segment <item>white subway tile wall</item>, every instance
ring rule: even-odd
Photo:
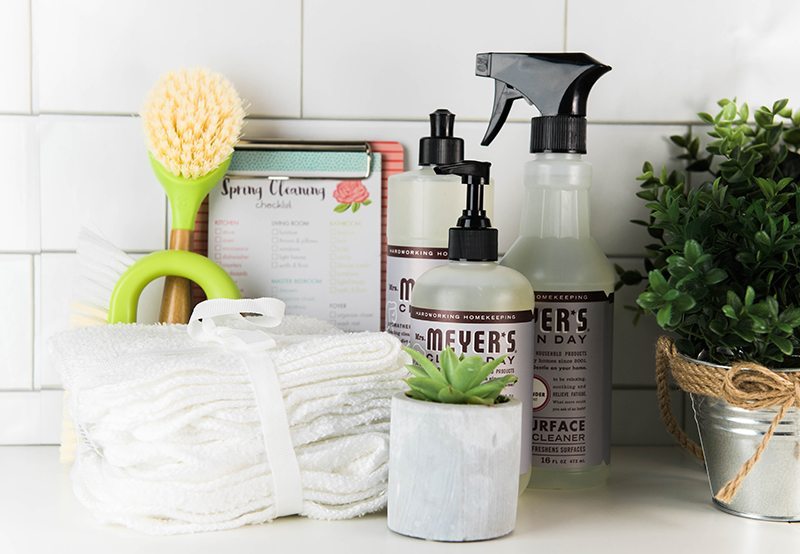
[[[787,96],[800,89],[800,73],[791,71],[795,36],[790,26],[800,14],[800,4],[782,0],[754,4],[745,0],[646,2],[630,0],[551,0],[486,2],[457,0],[407,0],[401,4],[348,0],[69,0],[5,0],[0,7],[0,160],[4,172],[0,188],[0,305],[7,322],[0,327],[0,444],[57,442],[60,426],[61,380],[47,358],[46,339],[67,327],[76,271],[76,236],[81,225],[94,228],[124,250],[138,254],[165,247],[167,202],[149,167],[137,113],[148,89],[165,70],[186,66],[206,66],[228,75],[248,103],[247,137],[399,140],[406,149],[408,168],[416,164],[419,137],[427,133],[427,113],[443,106],[457,113],[456,133],[465,138],[467,156],[492,161],[501,250],[507,249],[516,235],[522,195],[522,165],[528,158],[528,119],[537,112],[522,102],[512,110],[507,127],[489,148],[479,147],[492,103],[492,82],[474,76],[474,54],[483,51],[583,50],[615,68],[598,82],[589,101],[589,160],[594,164],[592,230],[613,261],[627,268],[639,268],[647,234],[627,220],[643,216],[644,208],[634,196],[642,161],[675,167],[668,135],[686,132],[697,110],[713,110],[717,97],[736,96],[756,104]],[[634,303],[638,288],[620,290],[616,298],[613,439],[617,444],[669,444],[656,413],[653,373],[653,344],[660,331],[650,319],[633,326],[631,313],[623,308]],[[140,306],[145,322],[154,320],[160,288],[158,283],[149,286]],[[688,403],[676,392],[675,411],[691,425]]]
[[[399,4],[382,6],[371,0],[305,0],[303,18],[303,115],[307,117],[416,119],[432,110],[431,106],[446,106],[464,118],[486,119],[494,88],[491,80],[474,78],[475,53],[490,51],[560,51],[563,47],[565,6],[563,0],[542,0],[523,2],[516,0],[494,0],[490,7],[485,2],[457,0],[406,0]]]
[[[0,259],[0,330],[0,389],[19,390],[31,390],[33,383],[32,374],[34,321],[33,306],[33,257],[29,255],[2,255]]]
[[[3,77],[0,81],[0,113],[29,113],[31,106],[31,29],[30,8],[28,0],[4,0],[0,6],[0,73]]]
[[[71,314],[76,313],[73,306],[86,300],[80,296],[78,281],[81,277],[81,269],[78,255],[74,253],[52,253],[46,252],[38,256],[36,271],[36,322],[37,320],[33,379],[34,387],[38,389],[47,389],[60,388],[62,383],[61,377],[48,354],[47,343],[50,338],[59,332],[77,325],[71,321]],[[141,295],[136,320],[145,323],[153,323],[157,321],[163,284],[163,278],[154,281],[147,285]],[[157,248],[165,248],[164,243]],[[136,259],[142,255],[132,255]]]
[[[800,4],[791,0],[766,0],[760,3],[741,0],[672,0],[668,2],[621,0],[598,2],[594,0],[568,0],[566,24],[566,48],[575,51],[586,51],[614,67],[614,74],[599,81],[591,99],[592,116],[599,120],[644,122],[687,121],[698,111],[709,111],[718,99],[737,97],[758,106],[800,91],[800,72],[789,69],[796,65],[796,23],[800,10]]]
[[[0,165],[3,169],[3,177],[0,181],[0,221],[0,252],[37,252],[41,246],[40,236],[41,224],[40,191],[38,184],[38,148],[37,119],[29,116],[0,116]]]
[[[148,89],[163,72],[179,67],[205,66],[224,73],[235,82],[240,93],[250,104],[251,115],[296,117],[300,115],[301,27],[301,0],[117,0],[110,2],[103,0],[32,0],[35,81],[34,106],[42,113],[98,113],[137,114]]]
[[[75,251],[78,232],[81,226],[91,227],[123,250],[144,251],[162,248],[166,231],[166,198],[150,167],[139,118],[111,116],[67,116],[43,115],[38,117],[40,133],[39,158],[39,176],[41,191],[42,247],[44,251]]]

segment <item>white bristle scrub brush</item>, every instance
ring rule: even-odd
[[[235,146],[240,137],[245,115],[242,101],[232,84],[221,75],[204,69],[185,69],[165,74],[150,92],[141,114],[151,162],[155,173],[165,190],[170,203],[172,219],[169,248],[173,250],[189,250],[197,212],[203,200],[211,190],[225,175]],[[167,323],[187,323],[191,312],[190,280],[169,275],[165,282],[159,321]]]

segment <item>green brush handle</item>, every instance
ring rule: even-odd
[[[194,229],[196,215],[204,199],[209,193],[224,177],[231,162],[230,156],[215,169],[203,176],[195,179],[188,179],[172,174],[150,154],[148,154],[155,174],[165,190],[170,203],[172,218],[172,229],[181,229],[190,230]]]
[[[188,251],[167,250],[152,253],[138,260],[125,271],[117,282],[111,296],[108,314],[108,323],[136,323],[139,298],[146,285],[157,278],[168,275],[182,277],[196,282],[203,290],[209,299],[221,298],[240,299],[240,292],[236,284],[226,272],[218,265],[204,256]]]

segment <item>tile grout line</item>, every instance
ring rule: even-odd
[[[38,291],[37,282],[37,265],[41,265],[35,263],[35,255],[29,255],[31,291],[30,303],[32,314],[29,330],[31,332],[30,351],[30,366],[29,385],[31,390],[35,390],[35,372],[37,355],[36,350],[38,333],[37,328],[40,318],[38,313],[37,304]]]
[[[34,47],[33,40],[33,0],[29,0],[28,5],[28,18],[29,16],[28,27],[29,32],[28,39],[28,59],[29,73],[28,77],[29,91],[29,100],[28,113],[33,114],[34,112],[34,102],[33,98],[34,94],[34,86],[33,51]]]
[[[564,5],[563,28],[563,38],[562,51],[567,52],[568,39],[567,35],[568,31],[568,8],[569,0],[564,0]]]
[[[252,115],[245,118],[249,121],[307,121],[347,123],[356,122],[405,123],[412,123],[427,122],[427,118],[411,117],[406,118],[398,117],[309,117]],[[119,112],[39,112],[35,113],[7,112],[0,111],[0,117],[5,116],[35,117],[46,116],[69,117],[102,117],[139,118],[138,114],[134,114]],[[656,121],[634,120],[628,121],[595,119],[588,122],[592,125],[615,126],[682,126],[693,125],[687,120],[674,120]],[[458,120],[464,123],[488,123],[488,118],[474,118],[466,116]],[[530,124],[528,119],[509,119],[507,124]]]
[[[304,33],[304,4],[305,0],[300,0],[300,27],[299,31],[300,43],[300,61],[299,89],[300,94],[299,103],[299,118],[303,120],[304,110],[304,44],[305,40]]]

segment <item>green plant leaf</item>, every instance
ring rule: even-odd
[[[443,388],[439,389],[438,394],[438,400],[443,403],[456,404],[466,403],[467,399],[467,395],[460,391],[458,391],[453,388],[448,386]]]
[[[696,240],[691,239],[687,240],[684,246],[684,256],[689,265],[695,265],[697,261],[703,252],[701,246]]]
[[[662,294],[666,293],[668,289],[668,285],[666,280],[662,274],[659,270],[654,270],[648,273],[649,285],[652,290],[658,294]]]
[[[447,382],[455,386],[455,374],[459,364],[459,360],[455,353],[451,348],[447,347],[440,353],[440,361],[441,371],[444,375]],[[460,388],[456,386],[456,388],[460,390]]]
[[[771,241],[768,234],[762,230],[755,233],[754,238],[755,242],[764,247],[771,247]]]
[[[699,125],[691,127],[695,135],[711,137],[705,144],[690,133],[668,137],[680,150],[678,158],[684,166],[683,171],[668,170],[664,164],[643,163],[636,194],[649,214],[635,221],[652,238],[644,245],[644,273],[617,269],[615,289],[639,283],[646,275],[645,288],[637,297],[634,315],[651,314],[660,325],[676,334],[679,347],[687,354],[707,353],[711,362],[728,363],[738,358],[754,359],[774,367],[800,365],[800,358],[787,355],[787,342],[800,352],[800,110],[793,110],[784,98],[757,109],[733,99],[722,99],[716,112],[698,114]]]
[[[444,385],[438,380],[426,377],[411,377],[405,380],[411,389],[420,393],[429,399],[437,399],[440,391]]]
[[[773,336],[772,341],[780,350],[784,355],[789,356],[793,354],[794,349],[791,341],[783,337]]]
[[[409,364],[404,367],[410,372],[412,376],[419,377],[429,377],[427,373],[420,367],[416,365]]]
[[[779,100],[774,102],[773,105],[772,112],[776,114],[777,114],[782,111],[786,107],[788,103],[788,99],[781,99]]]
[[[495,399],[505,387],[516,382],[517,381],[517,377],[513,375],[509,375],[490,380],[470,389],[464,393],[468,396],[476,396]]]
[[[705,123],[709,124],[713,124],[714,123],[714,119],[710,114],[703,112],[701,112],[697,114],[699,119]]]
[[[750,306],[753,304],[755,297],[755,291],[751,286],[747,286],[744,301],[745,306]]]
[[[705,274],[705,283],[709,285],[715,285],[720,283],[727,278],[727,273],[722,269],[718,268],[714,268]]]
[[[658,310],[657,315],[657,322],[660,327],[665,328],[669,325],[672,315],[672,310],[671,305],[667,304]]]
[[[486,405],[486,406],[494,404],[499,395],[493,397],[487,397],[485,398],[477,396],[466,396],[466,403],[476,405]]]
[[[334,208],[334,212],[341,213],[342,213],[346,211],[351,207],[351,203],[340,203]]]
[[[786,130],[783,134],[783,139],[786,143],[796,147],[800,145],[800,128],[796,127]]]
[[[687,312],[691,310],[696,306],[696,302],[694,298],[687,294],[680,294],[671,305],[674,313],[681,314]]]
[[[731,102],[723,106],[722,114],[722,118],[728,120],[732,120],[736,116],[737,108],[735,103]]]
[[[484,365],[483,360],[476,356],[471,356],[460,361],[458,367],[456,374],[451,382],[455,388],[461,391],[465,391],[473,386],[472,382],[479,383],[486,377],[480,377],[481,370]]]
[[[793,327],[800,327],[800,307],[795,307],[784,310],[779,316],[779,320]]]
[[[407,353],[408,353],[420,368],[426,373],[428,377],[444,385],[448,384],[444,376],[434,364],[423,354],[411,348],[405,347],[402,349]]]
[[[482,382],[506,359],[506,355],[502,355],[491,361],[481,365],[479,369],[475,373],[472,379],[466,384],[466,390],[470,390]]]
[[[755,123],[760,127],[767,127],[771,125],[773,121],[773,115],[769,111],[765,111],[761,108],[754,113]]]
[[[747,121],[749,117],[749,107],[747,103],[743,103],[739,111],[740,117],[743,121]]]
[[[678,146],[681,147],[685,148],[687,145],[687,138],[682,135],[673,135],[669,137],[672,142]]]
[[[731,319],[738,320],[738,316],[736,312],[732,306],[728,305],[724,305],[722,308],[722,312],[723,312],[725,316]]]

